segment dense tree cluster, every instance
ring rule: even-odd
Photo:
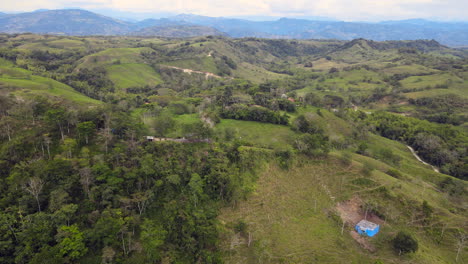
[[[467,134],[462,130],[450,125],[441,125],[413,118],[404,117],[384,112],[379,112],[368,116],[362,116],[367,120],[368,124],[374,126],[376,131],[383,136],[392,139],[402,141],[416,149],[419,155],[428,162],[441,168],[443,172],[464,179],[468,179],[467,140]]]
[[[410,99],[409,103],[420,107],[420,111],[418,112],[416,116],[422,119],[425,119],[429,121],[434,122],[445,124],[460,125],[468,121],[468,118],[464,114],[464,110],[468,104],[468,100],[453,94],[446,95],[434,97],[424,97],[416,99]]]
[[[236,119],[238,120],[255,121],[275,124],[288,125],[288,116],[277,111],[273,111],[263,107],[257,106],[233,105],[229,107],[222,110],[221,115],[222,118]]]
[[[242,164],[241,154],[233,152],[230,145],[212,145],[203,143],[187,144],[169,142],[157,144],[143,141],[143,130],[138,130],[139,125],[126,113],[118,109],[97,109],[90,111],[66,109],[43,100],[43,105],[37,105],[26,120],[16,120],[22,123],[19,129],[11,132],[11,137],[3,136],[0,152],[1,181],[0,208],[1,231],[0,263],[41,263],[45,258],[54,263],[71,263],[86,256],[91,252],[104,262],[153,263],[165,258],[175,262],[194,263],[220,263],[219,253],[216,249],[218,236],[217,221],[218,207],[244,197],[253,174],[243,172],[254,168],[247,164]],[[203,138],[210,136],[209,129],[198,123],[185,128],[187,132],[196,133]],[[25,108],[29,106],[16,101],[9,101],[10,107],[3,110],[14,115],[13,108]],[[33,114],[35,119],[35,126],[26,126]]]

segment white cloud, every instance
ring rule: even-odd
[[[43,8],[52,9],[71,7],[80,7],[86,9],[99,9],[108,8],[122,11],[139,12],[153,12],[192,13],[213,16],[233,16],[248,15],[267,16],[271,15],[278,16],[327,16],[347,20],[375,20],[417,18],[430,18],[467,20],[468,1],[464,0],[74,0],[31,0],[27,1],[9,0],[2,0],[0,10],[7,11],[30,11]]]

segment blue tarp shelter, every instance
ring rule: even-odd
[[[370,237],[372,237],[378,233],[379,231],[379,225],[366,220],[361,220],[356,226],[355,228],[357,232],[361,235],[366,235]]]

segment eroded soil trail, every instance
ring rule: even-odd
[[[422,163],[426,165],[431,167],[434,171],[440,173],[439,169],[436,167],[424,161],[420,158],[412,147],[408,146],[407,147],[411,152],[416,159]]]
[[[160,65],[160,66],[173,69],[179,70],[185,72],[183,73],[187,73],[192,74],[192,73],[201,74],[205,75],[205,76],[207,79],[211,77],[214,78],[225,78],[225,77],[220,76],[210,72],[198,71],[190,69],[180,68],[180,67],[164,65]]]

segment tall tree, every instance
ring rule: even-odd
[[[84,242],[84,237],[83,233],[79,229],[77,224],[69,226],[63,226],[59,228],[56,237],[58,243],[57,245],[60,249],[60,254],[72,260],[76,260],[85,255],[88,250]]]
[[[64,140],[64,126],[66,122],[66,118],[67,114],[65,109],[61,108],[55,108],[57,109],[52,109],[47,111],[45,114],[45,121],[49,123],[51,126],[56,127],[58,128],[61,136],[61,139]]]
[[[36,177],[31,177],[33,178],[29,178],[29,179],[23,187],[25,191],[26,191],[32,195],[35,199],[37,203],[39,213],[41,211],[41,207],[40,203],[39,196],[43,188],[44,184],[44,183],[40,178]]]
[[[164,243],[165,238],[167,233],[162,226],[157,224],[153,220],[145,219],[141,227],[142,229],[140,237],[142,241],[145,251],[149,259],[156,260],[160,259],[161,255],[160,252],[160,248]]]
[[[88,121],[80,123],[77,125],[77,129],[80,135],[80,137],[84,137],[87,145],[89,142],[89,137],[93,135],[95,131],[95,124],[91,121]]]
[[[89,199],[90,196],[90,187],[91,185],[94,181],[94,176],[93,176],[91,168],[87,167],[86,167],[79,170],[80,178],[80,183],[82,184],[84,191]]]

